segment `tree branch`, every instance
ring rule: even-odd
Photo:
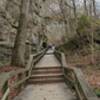
[[[8,18],[7,19],[6,15],[2,14],[0,16],[5,20],[6,20],[11,27],[17,29],[19,27],[10,22]]]

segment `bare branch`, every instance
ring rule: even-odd
[[[0,16],[5,20],[6,20],[11,27],[17,29],[19,27],[17,26],[9,21],[9,20],[6,16],[5,14],[1,14]]]

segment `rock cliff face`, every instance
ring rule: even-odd
[[[42,26],[40,26],[46,24],[46,26],[45,30],[46,29],[45,33],[49,39],[50,41],[51,42],[57,40],[55,41],[61,40],[62,37],[65,36],[65,30],[64,25],[61,20],[62,19],[58,20],[60,19],[57,17],[61,17],[61,12],[59,7],[58,0],[31,0],[31,4],[29,14],[30,12],[29,17],[29,22],[27,28],[27,30],[28,40],[31,36],[32,38],[32,34],[35,34],[35,36],[39,33],[44,33],[42,32],[41,32]],[[10,42],[14,42],[14,39],[17,31],[16,28],[18,25],[18,21],[20,13],[20,8],[21,0],[0,0],[0,40],[5,40]],[[58,37],[54,39],[53,37]],[[46,17],[46,21],[45,19]],[[75,26],[74,24],[73,26]],[[60,25],[59,23],[60,22]]]
[[[16,30],[14,26],[17,26],[14,24],[19,24],[17,23],[16,23],[18,19],[19,14],[19,10],[17,5],[13,4],[16,2],[9,2],[9,0],[0,0],[0,39],[6,41],[4,40],[9,41],[13,41],[13,40],[15,36]]]
[[[45,34],[48,38],[49,42],[56,43],[54,42],[59,43],[60,40],[61,42],[61,37],[62,37],[64,32],[63,23],[57,19],[59,15],[59,10],[58,3],[56,1],[58,0],[30,0],[31,3],[29,13],[28,19],[29,19],[27,27],[27,39],[31,42],[37,44],[42,41],[39,41],[39,38],[40,40],[42,34]],[[20,10],[21,0],[0,0],[0,42],[1,44],[1,41],[6,41],[8,44],[13,46],[15,38],[17,32],[17,28],[19,23],[18,22],[20,14]],[[6,48],[8,47],[3,46],[0,44],[0,60],[6,61],[8,63],[9,60],[10,62],[10,55],[8,54],[11,54],[11,48]],[[52,8],[54,8],[56,13],[52,12]]]
[[[57,36],[56,40],[59,39],[60,41],[60,37],[63,32],[64,34],[64,29],[60,28],[60,32],[59,30],[58,32],[55,30],[59,29],[59,27],[64,24],[61,24],[59,25],[58,21],[48,21],[47,19],[46,23],[44,17],[50,17],[55,15],[56,14],[51,11],[52,6],[56,8],[55,9],[57,13],[59,12],[59,8],[57,3],[56,0],[51,1],[47,0],[47,1],[42,0],[38,0],[34,1],[31,1],[31,4],[29,14],[30,12],[29,17],[29,22],[27,26],[27,35],[28,39],[33,36],[31,35],[33,34],[37,35],[39,33],[44,33],[42,32],[41,32],[42,26],[40,26],[46,24],[45,30],[48,30],[44,32],[46,33],[44,34],[48,35],[46,36],[51,38],[49,38],[50,42],[52,38],[52,41],[54,41],[53,37]],[[20,8],[21,0],[0,0],[0,40],[5,40],[9,42],[14,42],[15,36],[17,31],[16,29],[18,25],[18,23],[20,12]],[[49,26],[49,30],[48,28]]]

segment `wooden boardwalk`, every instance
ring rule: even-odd
[[[33,73],[29,83],[30,83],[32,84],[28,84],[26,88],[13,100],[77,100],[77,99],[74,94],[65,83],[64,80],[62,73],[61,65],[54,55],[53,53],[54,51],[50,49],[51,50],[48,50],[46,54],[44,56],[37,64],[35,67],[35,70],[33,70]]]
[[[48,50],[46,54],[44,56],[36,66],[37,67],[52,67],[56,66],[60,67],[61,65],[54,55],[53,52],[53,50]]]
[[[38,85],[30,85],[25,88],[18,96],[19,97],[17,97],[13,100],[77,100],[73,93],[72,92],[65,83],[57,83],[59,84],[55,83],[57,84],[52,84]]]

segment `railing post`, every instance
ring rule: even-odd
[[[8,100],[8,95],[10,91],[10,89],[9,87],[3,96],[1,100]]]

